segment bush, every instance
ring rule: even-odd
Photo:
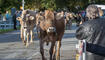
[[[8,32],[14,31],[14,29],[0,29],[0,34]]]

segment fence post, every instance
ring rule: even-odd
[[[86,60],[86,40],[83,40],[83,60]]]
[[[25,4],[24,0],[22,0],[22,5],[24,11],[24,2]]]
[[[86,40],[79,40],[78,47],[77,45],[78,53],[80,54],[77,54],[78,56],[76,60],[86,60]]]

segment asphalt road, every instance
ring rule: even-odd
[[[25,47],[22,42],[20,38],[20,31],[18,30],[16,31],[15,31],[3,34],[0,34],[0,60],[41,60],[41,56],[39,50],[40,52],[39,47],[39,39],[37,38],[37,34],[35,34],[35,36],[34,43],[28,46],[30,47],[27,48]],[[77,39],[75,37],[75,32],[77,28],[75,24],[74,23],[71,30],[65,30],[65,33],[63,37],[62,41],[61,52],[60,50],[61,54],[61,57],[60,55],[61,59],[62,60],[75,60],[75,55],[76,53],[75,49],[76,50],[75,46],[77,43]],[[45,55],[48,59],[46,60],[49,60],[49,53],[48,55],[49,51],[48,53],[49,48],[50,47],[45,45],[44,50],[45,48]]]

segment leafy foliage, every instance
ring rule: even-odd
[[[53,10],[62,9],[66,8],[72,11],[74,11],[81,10],[85,8],[90,4],[105,4],[105,0],[25,0],[25,9],[30,9],[35,10],[36,9],[43,10],[48,9]],[[20,9],[20,6],[22,6],[22,0],[0,0],[0,11],[3,13],[5,13],[6,10],[9,10],[14,7],[17,9]]]
[[[0,0],[0,11],[4,13],[6,10],[10,10],[11,8],[16,7],[18,9],[19,9],[21,4],[21,0]]]

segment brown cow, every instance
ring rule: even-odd
[[[38,33],[40,40],[40,52],[42,56],[42,60],[46,60],[45,56],[44,55],[44,47],[43,49],[44,45],[45,41],[46,42],[48,46],[49,42],[51,42],[51,47],[49,52],[50,54],[50,60],[56,60],[54,59],[59,60],[60,60],[60,54],[61,40],[63,36],[65,27],[64,19],[63,15],[65,15],[61,13],[61,14],[57,14],[53,15],[55,14],[51,11],[49,10],[46,10],[44,15],[42,14],[38,14],[37,18],[36,16],[37,26],[39,31],[38,32],[40,33]],[[57,41],[57,45],[56,47],[56,43]],[[57,47],[57,52],[56,50]],[[59,15],[59,17],[57,16]]]
[[[34,36],[33,35],[33,30],[35,26],[36,20],[36,13],[33,11],[29,10],[25,10],[23,11],[22,12],[21,17],[18,17],[17,20],[19,20],[21,25],[21,38],[24,43],[26,46],[26,48],[29,44],[29,40],[30,38],[28,37],[31,37],[30,43],[34,42],[33,41]],[[26,39],[27,39],[27,40],[26,41]]]

